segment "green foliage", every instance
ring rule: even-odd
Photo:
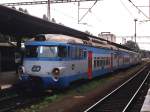
[[[58,95],[52,95],[54,96],[49,96],[45,98],[45,101],[50,102],[55,101],[58,97]]]
[[[131,41],[126,41],[128,42],[123,45],[133,50],[138,52],[140,49],[137,43],[134,42],[130,40]]]

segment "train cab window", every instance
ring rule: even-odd
[[[39,57],[40,58],[47,58],[62,57],[66,57],[67,55],[67,47],[63,46],[26,46],[26,57],[31,58]]]
[[[29,58],[36,57],[37,57],[38,54],[36,49],[38,48],[35,46],[27,46],[26,49],[26,57],[31,57]]]
[[[38,57],[49,57],[47,58],[53,57],[57,57],[57,53],[58,51],[56,46],[50,46],[52,47],[46,46],[39,46],[37,47]]]

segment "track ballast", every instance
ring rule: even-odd
[[[96,103],[86,110],[84,111],[87,112],[130,112],[139,112],[142,106],[144,99],[142,96],[144,93],[145,95],[148,89],[148,83],[150,80],[150,76],[149,78],[150,73],[149,71],[150,65],[146,65],[148,66],[142,69],[138,72],[131,78],[123,84],[107,95],[101,99]]]

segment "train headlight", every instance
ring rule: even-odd
[[[21,77],[24,73],[25,71],[23,66],[19,66],[21,67],[18,67],[18,76],[20,80],[21,78]]]
[[[52,74],[55,81],[58,81],[60,74],[60,69],[59,68],[55,68],[52,70]]]
[[[21,67],[18,67],[18,74],[21,75],[25,72],[23,71],[25,71],[23,66],[19,66]]]

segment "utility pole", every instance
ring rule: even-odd
[[[78,25],[80,21],[79,22],[80,17],[79,19],[80,16],[79,14],[80,8],[80,2],[78,2]]]
[[[149,21],[150,19],[150,0],[149,1]]]
[[[134,33],[135,41],[136,44],[136,35],[137,37],[136,30],[136,26],[137,28],[136,22],[137,24],[137,19],[134,19],[135,25],[135,35]]]
[[[50,11],[50,0],[48,0],[48,1],[47,14],[47,15],[49,22],[51,18]]]

